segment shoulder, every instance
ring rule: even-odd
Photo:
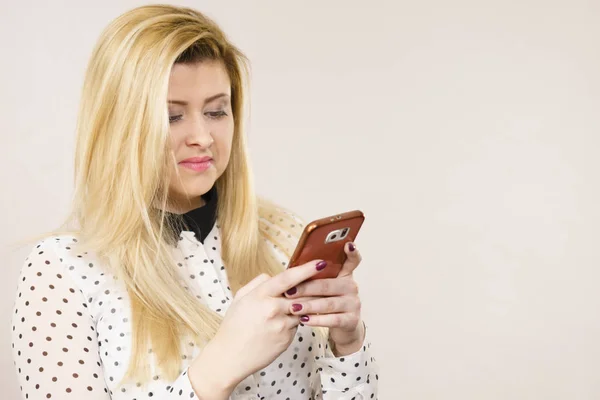
[[[60,278],[68,276],[69,252],[76,248],[78,239],[74,236],[60,235],[52,235],[38,240],[29,251],[22,265],[20,273],[20,281],[24,282],[35,276],[39,277],[43,276],[47,279],[58,276]]]
[[[265,199],[259,199],[259,221],[262,223],[268,224],[290,232],[296,232],[304,228],[304,220],[300,215],[282,206]]]
[[[76,243],[73,237],[61,236],[50,236],[38,240],[29,252],[21,266],[17,288],[18,295],[15,307],[22,309],[30,304],[39,308],[42,303],[45,307],[56,298],[65,298],[73,296],[68,292],[76,293],[77,285],[72,281],[63,255],[65,248]],[[26,302],[19,307],[19,302]]]
[[[106,280],[104,265],[93,252],[86,251],[80,244],[77,235],[53,235],[40,240],[34,246],[27,256],[21,270],[21,280],[30,276],[43,276],[49,279],[57,276],[68,280],[84,293],[88,290],[88,286],[100,281]]]
[[[289,258],[296,246],[304,228],[304,220],[296,213],[290,210],[265,199],[259,199],[259,227],[262,237],[271,245],[280,252],[282,257]]]
[[[289,238],[299,238],[304,228],[304,220],[296,213],[288,209],[267,200],[261,199],[259,202],[259,224],[262,230],[273,230],[272,234],[279,236],[283,235]]]
[[[77,246],[77,239],[75,236],[59,235],[53,235],[42,239],[37,242],[30,251],[25,260],[24,271],[30,268],[36,268],[42,266],[56,269],[61,268],[64,263],[64,254]]]

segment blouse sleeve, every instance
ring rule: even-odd
[[[60,399],[111,400],[112,394],[105,382],[96,331],[96,322],[88,310],[84,295],[65,269],[54,248],[54,239],[45,239],[33,250],[22,266],[12,318],[12,339],[13,357],[23,398],[36,400]],[[185,370],[175,381],[147,395],[159,400],[188,398],[197,399]],[[119,393],[120,399],[126,394]]]
[[[93,400],[110,400],[110,396],[104,378],[98,351],[97,336],[95,332],[95,323],[89,313],[83,295],[65,271],[56,254],[47,243],[51,238],[38,244],[26,260],[21,271],[13,314],[12,338],[13,356],[23,399],[61,399],[65,398]]]
[[[378,366],[374,357],[371,351],[371,344],[368,335],[368,329],[366,329],[365,337],[362,348],[358,351],[352,354],[342,357],[335,357],[328,343],[324,347],[324,351],[321,356],[316,357],[317,368],[320,373],[322,397],[323,400],[362,399],[377,399],[378,393]]]

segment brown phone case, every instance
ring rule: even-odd
[[[288,268],[294,267],[317,259],[326,260],[328,264],[326,268],[321,272],[308,279],[336,278],[339,273],[347,257],[344,251],[344,247],[347,242],[355,241],[358,233],[365,219],[364,215],[360,210],[355,210],[313,221],[306,226],[303,232],[296,248],[288,264]],[[349,228],[348,235],[341,240],[325,243],[330,232],[344,229]]]

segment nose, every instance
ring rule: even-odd
[[[186,144],[189,146],[197,146],[203,148],[209,148],[214,141],[208,125],[201,117],[196,117],[191,122],[189,127],[189,131],[186,137]]]

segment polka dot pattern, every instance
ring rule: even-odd
[[[128,294],[122,282],[108,272],[94,255],[78,251],[76,237],[61,236],[45,239],[34,248],[22,267],[12,319],[13,359],[24,399],[82,399],[90,400],[190,399],[197,398],[187,375],[187,368],[201,350],[188,340],[182,342],[181,374],[174,382],[161,378],[152,349],[148,349],[152,377],[149,382],[120,384],[129,363],[131,348],[131,313]],[[377,397],[377,366],[371,354],[368,338],[360,352],[341,358],[335,358],[326,342],[309,327],[301,325],[291,346],[266,368],[246,378],[232,393],[230,399],[368,399]],[[221,247],[218,222],[202,244],[192,231],[183,231],[177,245],[173,250],[183,286],[194,294],[199,302],[224,315],[233,297],[220,253]],[[282,264],[288,263],[285,256],[271,243]],[[288,231],[278,234],[290,236]]]

